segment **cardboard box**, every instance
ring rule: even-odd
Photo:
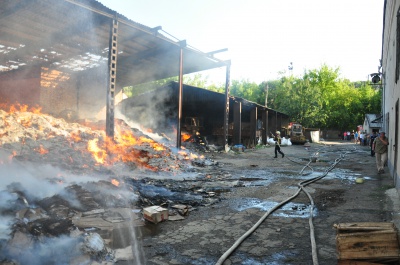
[[[168,220],[168,209],[158,206],[151,206],[143,209],[143,213],[144,219],[156,224],[165,220]]]

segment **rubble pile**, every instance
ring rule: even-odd
[[[75,123],[69,123],[62,119],[39,113],[15,111],[11,113],[0,109],[0,144],[3,150],[7,150],[19,160],[53,164],[69,170],[88,168],[101,171],[100,165],[107,166],[121,161],[133,168],[144,168],[156,171],[178,171],[185,168],[189,164],[185,160],[186,153],[174,154],[169,147],[160,144],[138,131],[134,131],[121,120],[117,121],[118,129],[114,141],[106,138],[104,131],[97,130]]]
[[[69,123],[64,120],[37,112],[21,110],[9,111],[0,110],[0,215],[0,264],[94,264],[113,264],[127,260],[139,265],[141,258],[140,244],[136,239],[137,228],[146,224],[142,214],[142,207],[157,205],[167,206],[171,216],[185,216],[197,206],[212,204],[219,200],[215,195],[183,181],[177,185],[171,179],[182,172],[193,172],[196,166],[202,167],[216,165],[211,161],[194,155],[187,150],[175,154],[168,146],[160,144],[138,130],[134,130],[121,120],[116,122],[118,128],[114,140],[108,139],[103,131],[76,123]],[[166,174],[165,178],[158,180],[146,177],[152,174]]]

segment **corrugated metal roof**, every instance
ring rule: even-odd
[[[117,71],[117,86],[123,86],[132,85],[179,75],[179,58],[181,46],[179,41],[170,39],[153,29],[133,21],[117,13],[94,0],[2,0],[0,7],[0,73],[22,68],[39,65],[62,71],[84,71],[107,63],[109,45],[110,29],[114,17],[118,18],[118,48]],[[183,51],[184,64],[183,68],[184,74],[225,66],[226,62],[217,59],[197,50],[184,46]]]

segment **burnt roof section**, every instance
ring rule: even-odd
[[[117,13],[94,0],[3,0],[0,6],[0,73],[35,66],[42,66],[61,71],[77,72],[95,68],[108,63],[108,56],[110,33],[113,18],[118,18],[118,47],[117,70],[117,86],[128,86],[179,75],[179,56],[182,42],[168,38],[160,33],[158,28],[153,29],[133,21]],[[183,45],[183,74],[191,73],[225,66],[228,62],[217,59],[195,49]]]

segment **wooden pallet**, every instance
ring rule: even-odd
[[[381,263],[377,263],[373,262],[375,263],[365,261],[349,260],[339,260],[338,263],[338,265],[386,265],[388,264]]]
[[[400,259],[398,233],[394,224],[386,222],[362,222],[358,223],[344,223],[333,226],[337,229],[336,241],[338,256],[338,264],[343,265],[392,264],[399,264]]]

